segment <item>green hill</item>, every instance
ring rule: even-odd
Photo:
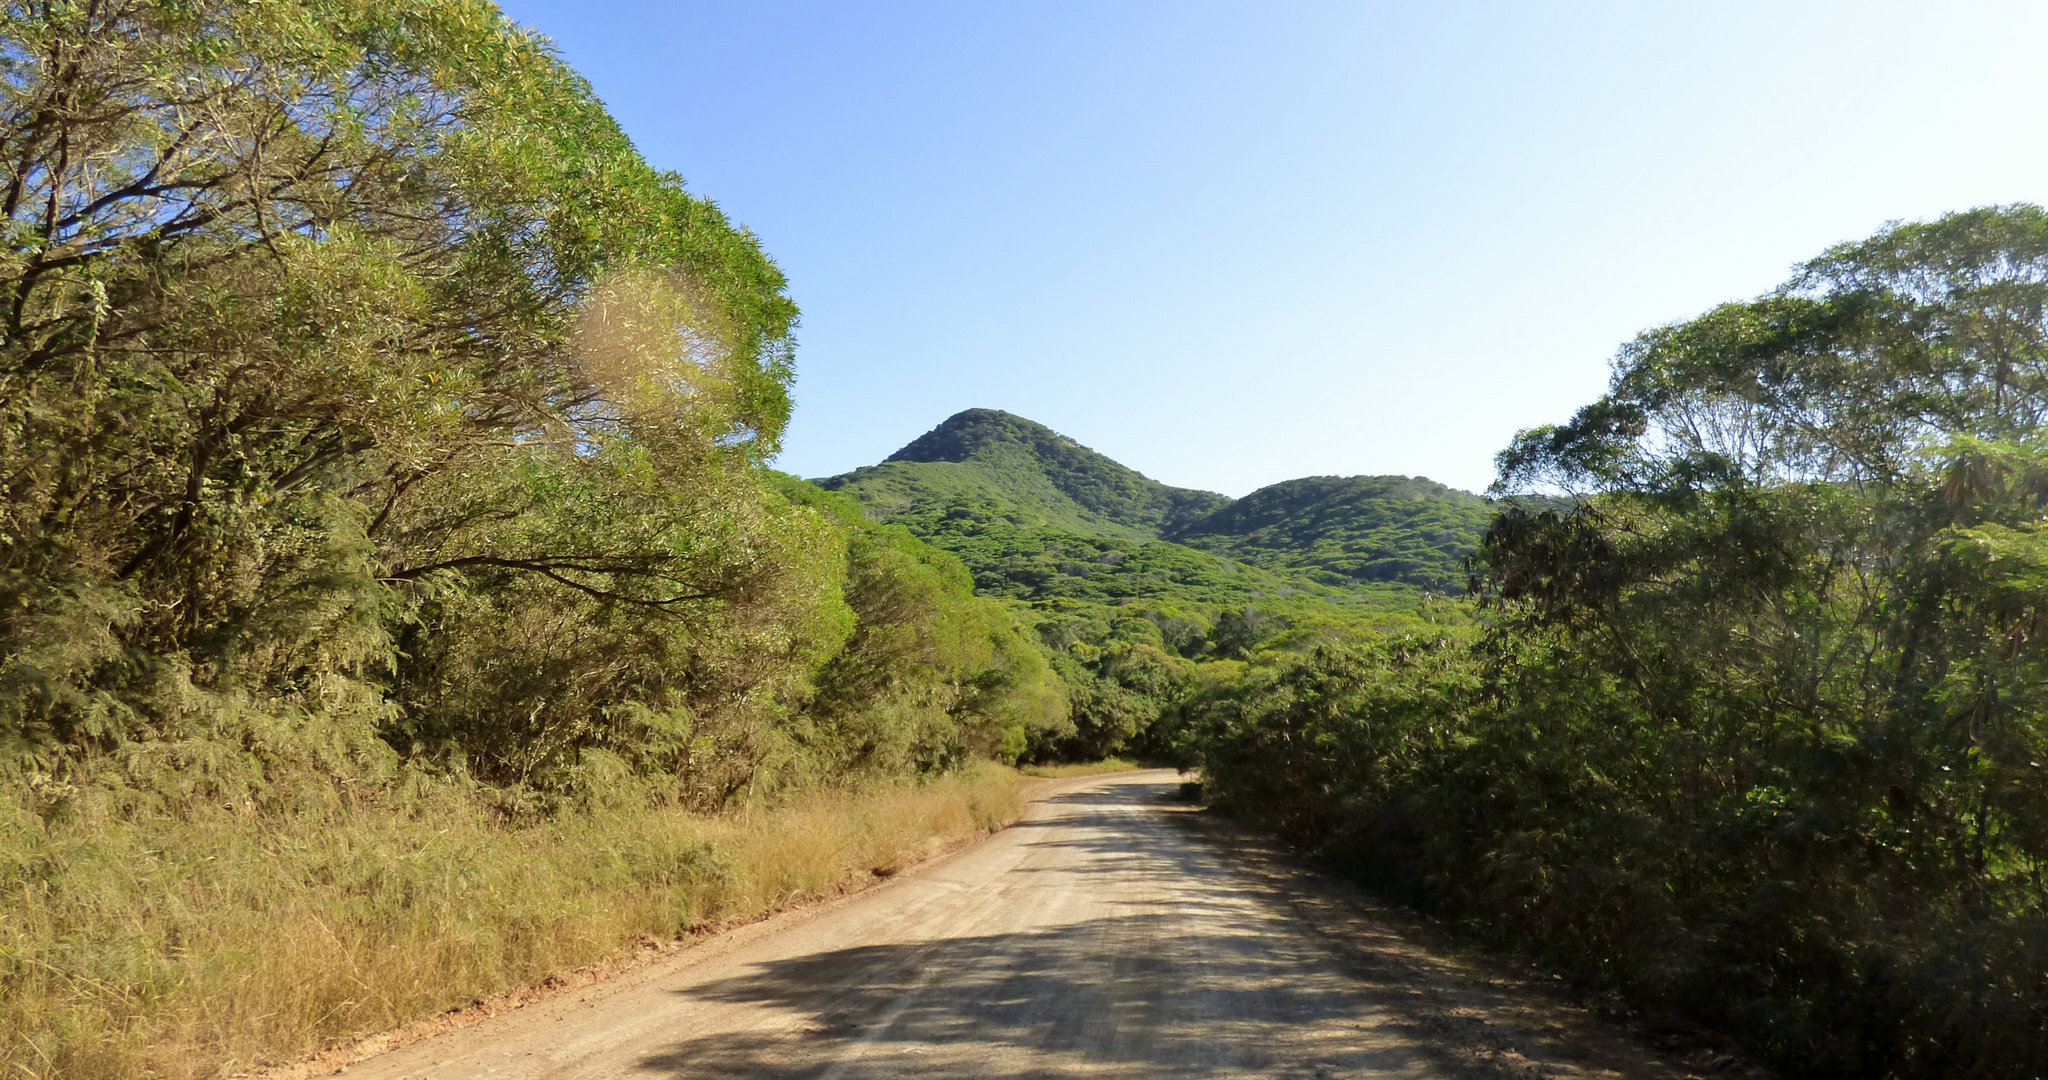
[[[1298,571],[1330,587],[1398,583],[1446,592],[1458,589],[1466,577],[1462,558],[1474,548],[1494,514],[1488,500],[1418,477],[1382,476],[1324,477],[1293,480],[1268,486],[1166,534],[1166,539],[1275,571]]]
[[[1230,502],[1224,495],[1163,485],[1036,422],[998,410],[974,409],[960,412],[878,464],[817,482],[822,486],[854,495],[878,518],[887,521],[937,505],[959,503],[992,505],[1021,522],[1091,535],[1157,540],[1165,531],[1185,527]]]
[[[1170,601],[1185,604],[1239,606],[1301,595],[1336,600],[1353,599],[1348,593],[1322,586],[1297,573],[1263,569],[1213,553],[1170,542],[1081,532],[1023,519],[992,504],[956,501],[902,514],[893,520],[924,540],[959,557],[970,569],[981,594],[1030,601],[1062,599],[1114,603],[1139,599]]]
[[[1293,597],[1381,607],[1412,604],[1424,588],[1450,592],[1463,580],[1462,557],[1476,544],[1492,512],[1486,500],[1418,477],[1315,477],[1272,485],[1240,500],[1159,483],[1038,423],[995,409],[962,411],[876,465],[815,482],[856,497],[871,517],[898,524],[964,560],[983,593],[1026,601],[1073,600],[1116,602],[1143,599],[1224,607]]]
[[[1309,478],[1272,485],[1242,499],[1163,485],[1030,420],[990,409],[958,413],[879,464],[814,482],[856,498],[868,516],[900,526],[966,564],[978,594],[1010,601],[1021,624],[1031,628],[1067,692],[1075,734],[1038,753],[1089,758],[1131,747],[1144,754],[1167,753],[1178,729],[1166,723],[1203,662],[1248,659],[1265,652],[1302,652],[1370,630],[1413,629],[1462,615],[1424,602],[1426,589],[1445,591],[1462,577],[1461,556],[1477,543],[1491,510],[1485,500],[1416,477]]]

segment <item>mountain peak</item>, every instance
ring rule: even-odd
[[[1251,586],[1243,578],[1224,588],[1229,566],[1249,566],[1306,585],[1343,590],[1424,589],[1453,592],[1464,579],[1463,557],[1476,546],[1493,514],[1488,501],[1417,476],[1314,476],[1272,484],[1235,501],[1218,494],[1163,485],[1037,422],[994,408],[959,411],[879,464],[817,481],[821,486],[854,495],[877,520],[895,520],[966,559],[985,587],[1014,590],[1004,595],[1065,595],[1097,571],[1110,577],[1088,586],[1115,595],[1180,595],[1213,587],[1233,596]],[[1207,585],[1196,588],[1142,559],[1121,575],[1075,563],[1076,537],[1158,543],[1207,558]]]
[[[1056,454],[1079,452],[1091,455],[1095,452],[1044,425],[1002,410],[975,408],[960,411],[886,458],[884,462],[964,462],[1007,443],[1033,450],[1050,449]],[[1111,460],[1096,454],[1106,462]]]
[[[1229,503],[1225,495],[1172,487],[1151,479],[1039,423],[1005,411],[979,408],[960,411],[873,467],[821,481],[825,486],[870,489],[870,506],[895,506],[927,501],[929,494],[910,498],[880,497],[881,488],[930,488],[934,482],[955,490],[965,478],[949,472],[947,481],[928,469],[968,469],[990,496],[1080,531],[1153,539],[1163,531],[1178,528]]]

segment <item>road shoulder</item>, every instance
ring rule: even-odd
[[[878,891],[899,888],[983,843],[1015,822],[937,848],[913,864],[853,877],[830,890],[799,895],[773,909],[665,940],[639,934],[630,947],[603,961],[479,999],[465,1007],[345,1041],[300,1058],[237,1074],[234,1080],[302,1080],[333,1075],[355,1065],[426,1040],[458,1032],[496,1017],[577,993],[591,1003],[716,958],[765,937],[791,930]],[[1025,807],[1018,820],[1029,819],[1034,804],[1135,770],[1036,779],[1018,788]]]

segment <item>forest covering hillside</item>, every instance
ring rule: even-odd
[[[1067,694],[1071,731],[1034,745],[1033,754],[1080,757],[1131,750],[1156,755],[1177,753],[1179,705],[1192,688],[1262,653],[1302,653],[1379,630],[1465,617],[1458,608],[1430,598],[1449,585],[1479,541],[1488,511],[1486,501],[1423,480],[1394,477],[1326,478],[1274,485],[1242,500],[1160,484],[1036,422],[997,410],[973,409],[954,415],[880,464],[816,482],[857,500],[871,518],[898,526],[964,561],[979,595],[1011,602],[1021,624],[1033,628]]]
[[[1296,571],[1319,583],[1341,588],[1375,584],[1398,584],[1445,592],[1462,592],[1467,578],[1466,562],[1495,512],[1486,500],[1419,477],[1377,476],[1305,478],[1271,485],[1165,533],[1167,539],[1277,571]]]
[[[1214,606],[1310,597],[1329,603],[1412,610],[1424,588],[1441,592],[1464,589],[1464,557],[1474,550],[1492,511],[1485,500],[1417,477],[1314,477],[1270,486],[1239,500],[1160,484],[1035,422],[997,410],[975,409],[958,413],[875,466],[816,481],[820,486],[855,496],[876,520],[897,523],[965,560],[984,594],[1018,599],[1165,600]]]
[[[861,500],[888,518],[910,507],[965,496],[994,496],[1021,510],[1043,515],[1029,523],[1112,537],[1154,540],[1230,501],[1218,494],[1165,486],[1044,426],[999,410],[972,408],[951,416],[877,465],[831,480],[828,488],[854,488]],[[961,477],[952,487],[943,477]]]

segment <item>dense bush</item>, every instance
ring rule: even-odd
[[[1065,691],[1008,607],[977,596],[960,561],[768,467],[788,417],[794,304],[754,238],[640,159],[582,82],[542,44],[479,0],[285,0],[0,6],[0,1062],[34,1076],[226,1076],[596,959],[704,916],[753,913],[1001,821],[1008,780],[961,766],[977,755],[1007,759],[1068,730]]]
[[[2048,851],[2048,683],[2039,625],[2048,601],[2041,523],[2048,508],[2048,458],[2039,437],[2048,386],[2048,213],[2017,206],[1899,227],[1819,258],[1779,293],[1646,334],[1621,354],[1611,392],[1565,425],[1525,433],[1502,457],[1503,488],[1568,493],[1562,509],[1507,509],[1490,529],[1476,577],[1489,609],[1473,636],[1387,641],[1265,667],[1213,692],[1196,707],[1204,766],[1216,797],[1479,929],[1637,997],[1724,1024],[1789,1073],[1806,1076],[2005,1077],[2048,1073],[2048,915],[2041,870]]]
[[[57,785],[84,757],[119,758],[132,782],[187,799],[261,799],[287,773],[362,794],[423,768],[484,783],[512,809],[537,809],[636,776],[656,795],[703,807],[806,778],[940,768],[972,751],[1015,755],[1031,729],[1059,729],[1064,706],[1004,609],[976,599],[956,561],[870,527],[766,470],[788,416],[793,303],[756,240],[638,156],[580,79],[487,3],[465,0],[132,3],[12,7],[0,13],[0,216],[0,765],[12,776]]]

